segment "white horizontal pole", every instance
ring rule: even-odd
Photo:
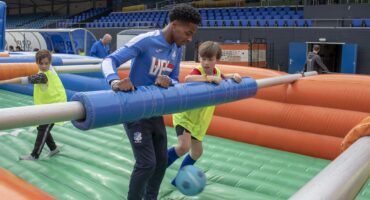
[[[101,72],[101,65],[99,64],[92,64],[88,65],[70,65],[58,66],[54,66],[55,71],[56,71],[59,73],[75,73],[94,72]],[[126,70],[130,69],[130,66],[125,65],[121,65],[118,69],[119,70]]]
[[[89,59],[62,59],[63,66],[64,65],[68,65],[85,64],[97,64],[101,63],[103,59],[93,58]]]
[[[355,198],[362,187],[368,179],[370,175],[370,135],[359,139],[344,152],[332,162],[289,199],[292,200],[351,200]]]
[[[269,87],[282,84],[291,83],[303,77],[309,76],[313,76],[319,74],[315,71],[311,71],[313,72],[306,72],[303,74],[292,74],[279,76],[275,77],[260,79],[256,80],[258,86],[256,86],[260,89],[261,88]]]
[[[18,107],[0,109],[0,130],[9,129],[21,127],[44,124],[48,124],[56,122],[67,121],[81,119],[85,118],[85,111],[83,106],[80,102],[74,101],[75,102],[60,103],[39,105]]]

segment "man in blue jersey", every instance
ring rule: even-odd
[[[110,34],[105,34],[101,39],[97,41],[93,44],[89,53],[89,56],[101,58],[104,58],[109,55],[110,48],[109,44],[111,43],[112,37]]]
[[[199,12],[192,7],[185,5],[181,5],[174,8],[169,15],[170,23],[162,30],[158,30],[142,34],[137,36],[103,60],[102,65],[102,70],[104,75],[114,91],[133,91],[138,86],[146,86],[155,84],[156,86],[167,88],[178,81],[179,70],[182,54],[182,50],[181,46],[191,41],[194,34],[201,20]],[[127,123],[123,124],[131,145],[136,162],[131,176],[128,194],[128,200],[157,199],[158,193],[167,165],[167,136],[163,118],[159,116]],[[131,70],[128,78],[120,80],[116,72],[116,68],[132,58]]]

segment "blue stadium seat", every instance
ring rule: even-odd
[[[244,27],[248,26],[248,21],[246,20],[242,20],[241,23],[242,26]]]
[[[275,8],[276,7],[267,7],[267,9],[266,10],[271,13]]]
[[[223,25],[223,21],[219,20],[215,22],[217,23],[216,24],[218,27],[222,27]]]
[[[370,19],[366,19],[365,21],[365,25],[366,27],[370,27]]]
[[[262,15],[260,12],[252,12],[252,15],[257,16]]]
[[[280,15],[277,15],[273,16],[273,19],[281,19],[281,16]]]
[[[269,19],[273,18],[269,15],[267,15],[263,17],[265,18],[263,19]]]
[[[255,19],[253,15],[249,15],[247,18],[248,20],[252,20]]]
[[[229,20],[225,20],[223,21],[226,27],[230,27],[231,25],[231,21]]]
[[[273,27],[274,25],[275,27],[275,20],[274,19],[271,19],[267,20],[267,26]]]
[[[284,11],[279,11],[278,14],[282,16],[287,14],[286,13],[285,11]]]
[[[257,26],[257,20],[249,20],[249,22],[250,26],[254,27]]]
[[[285,21],[282,19],[277,19],[276,22],[277,26],[282,27],[285,25]]]
[[[362,19],[353,19],[352,22],[352,27],[362,27]]]
[[[297,19],[295,20],[298,27],[303,27],[305,23],[305,20],[303,19]]]
[[[240,21],[238,20],[234,20],[232,21],[234,26],[240,26]]]
[[[258,20],[258,25],[261,26],[266,26],[266,20]]]
[[[301,19],[303,18],[299,15],[292,15],[292,19]]]
[[[307,27],[312,27],[312,20],[308,19],[305,20]]]
[[[291,15],[292,16],[296,14],[296,12],[294,11],[288,11],[288,15]]]
[[[295,26],[295,21],[292,19],[288,19],[286,20],[285,21],[287,26],[290,27]]]
[[[284,14],[283,19],[291,19],[291,16],[289,15],[285,15]]]

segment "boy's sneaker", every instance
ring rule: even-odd
[[[36,160],[38,159],[31,155],[22,155],[24,156],[19,156],[19,160]]]
[[[57,148],[55,149],[54,150],[49,152],[47,157],[51,157],[55,155],[60,152],[59,147],[55,147]]]

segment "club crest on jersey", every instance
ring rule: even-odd
[[[176,52],[177,51],[173,50],[172,54],[171,57],[172,55],[172,60],[175,60],[176,58]]]
[[[167,75],[171,73],[173,69],[174,65],[167,60],[160,59],[153,57],[152,56],[152,61],[149,73],[152,75],[156,76],[161,74],[162,75]]]

